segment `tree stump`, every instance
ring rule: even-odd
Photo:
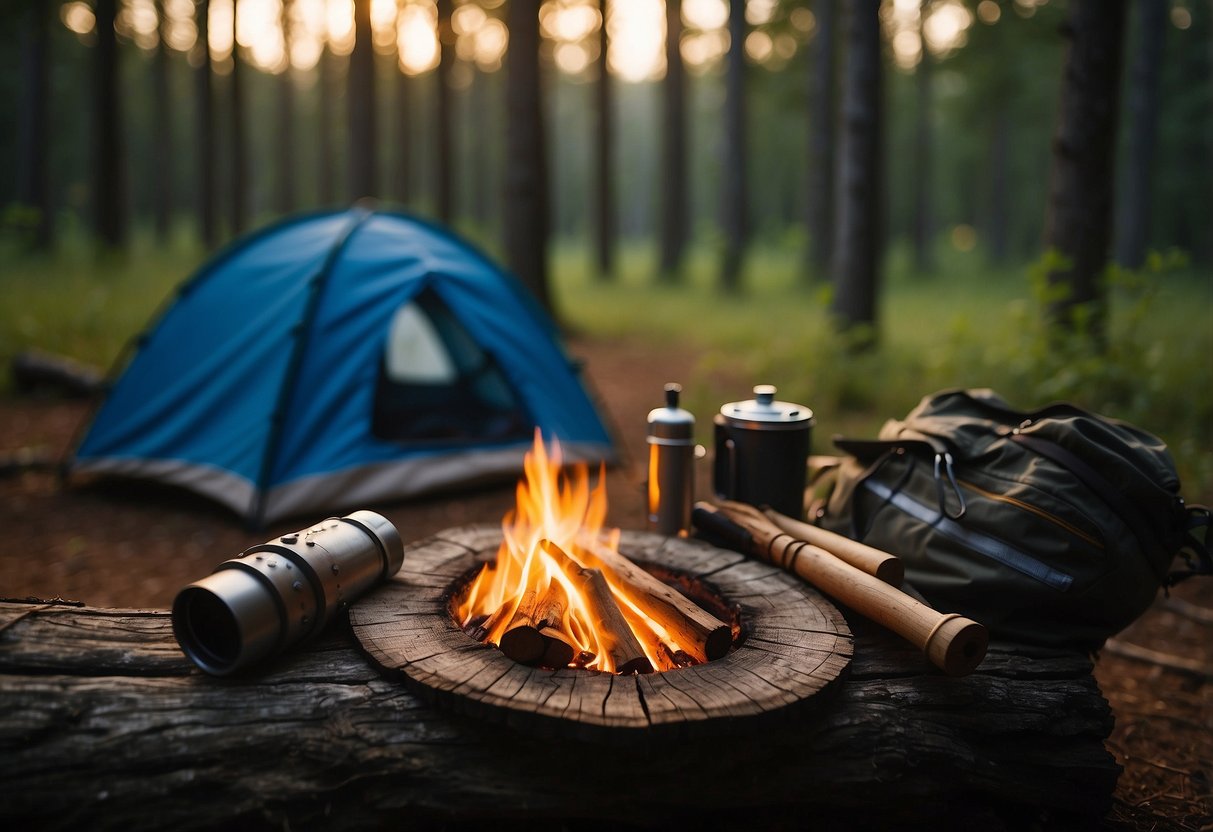
[[[355,605],[349,614],[354,633],[373,662],[411,683],[418,692],[443,706],[541,733],[625,743],[646,732],[716,735],[749,728],[752,719],[766,717],[786,707],[804,706],[834,683],[849,663],[852,650],[850,631],[840,613],[813,588],[778,569],[704,543],[639,532],[623,532],[619,550],[634,561],[668,571],[689,589],[697,584],[739,610],[743,637],[727,656],[704,664],[660,673],[626,676],[576,669],[549,670],[519,665],[491,644],[478,643],[459,628],[448,610],[451,596],[480,564],[494,559],[501,541],[500,527],[470,526],[445,532],[406,549],[402,571],[380,591]]]

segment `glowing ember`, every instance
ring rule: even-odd
[[[618,673],[664,670],[704,661],[726,653],[732,637],[727,627],[618,554],[619,530],[605,528],[607,505],[604,470],[592,489],[587,466],[579,463],[564,473],[559,443],[554,441],[549,454],[537,430],[533,447],[524,460],[525,479],[518,483],[515,508],[503,518],[503,540],[494,563],[486,564],[452,608],[460,624],[524,663],[553,667],[568,665]]]

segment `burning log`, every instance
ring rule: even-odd
[[[577,648],[562,631],[551,627],[545,627],[539,631],[545,642],[545,649],[540,661],[540,665],[547,668],[557,669],[569,666],[573,661]]]
[[[539,630],[534,614],[537,603],[537,593],[533,590],[528,590],[524,596],[505,631],[500,638],[498,645],[502,652],[517,662],[530,665],[537,664],[542,658],[546,648],[546,643]]]
[[[500,639],[498,647],[510,658],[521,663],[556,668],[567,666],[571,661],[575,652],[575,646],[560,632],[567,604],[567,595],[560,584],[553,581],[542,595],[532,590],[526,592],[521,603]]]
[[[732,627],[722,622],[677,591],[612,549],[591,540],[579,540],[578,552],[588,564],[605,572],[610,582],[617,584],[642,611],[659,624],[699,663],[718,659],[727,654],[733,642]]]
[[[542,540],[539,546],[559,564],[566,577],[580,590],[589,608],[590,613],[601,629],[603,638],[603,647],[611,655],[616,674],[652,673],[653,667],[615,600],[603,572],[599,569],[588,569],[581,566],[558,546],[549,540]]]

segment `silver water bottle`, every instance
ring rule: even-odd
[[[679,407],[680,385],[672,383],[665,385],[666,406],[649,411],[647,422],[647,440],[649,447],[647,493],[648,518],[650,527],[660,534],[685,536],[691,528],[691,513],[694,500],[695,418],[690,412]]]

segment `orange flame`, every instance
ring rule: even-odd
[[[587,465],[577,462],[565,474],[559,442],[553,441],[550,453],[546,450],[539,430],[524,462],[525,478],[517,484],[515,506],[502,520],[503,540],[494,563],[488,563],[471,582],[465,594],[453,604],[453,612],[463,627],[487,616],[485,641],[498,644],[521,608],[528,608],[545,598],[559,598],[560,622],[552,624],[575,649],[592,660],[570,664],[610,672],[618,672],[612,652],[613,635],[598,623],[594,602],[582,591],[586,582],[577,580],[578,571],[599,565],[593,553],[597,546],[618,552],[619,530],[606,528],[607,501],[604,469],[599,472],[597,484],[591,489]],[[660,670],[676,667],[669,654],[682,649],[665,629],[642,611],[608,570],[602,570],[614,600],[653,668]]]

